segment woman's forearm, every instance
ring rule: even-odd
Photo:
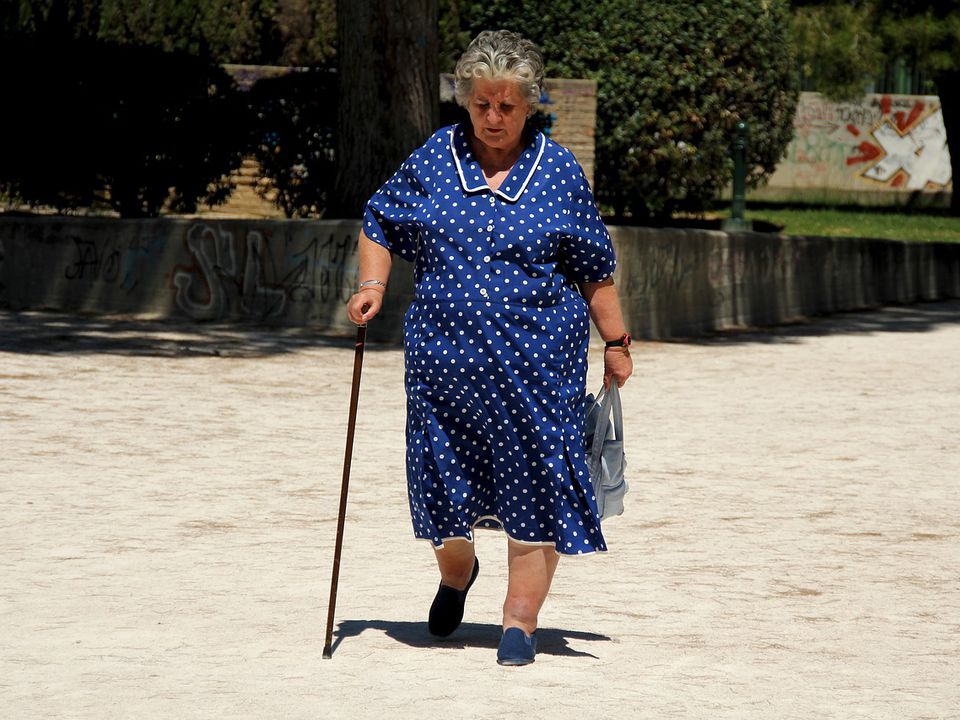
[[[358,281],[378,280],[386,285],[388,281],[392,264],[392,257],[389,250],[373,241],[361,230],[359,237],[358,253],[359,257],[359,272]]]
[[[624,322],[617,290],[612,278],[598,282],[580,284],[581,291],[588,305],[591,316],[598,331],[603,339],[608,341],[617,339],[627,332]]]
[[[392,259],[390,251],[371,240],[361,230],[358,243],[358,282],[376,281],[356,290],[347,303],[347,314],[350,320],[359,325],[365,324],[380,312],[392,264]]]

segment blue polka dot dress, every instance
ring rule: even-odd
[[[404,317],[405,386],[407,395],[406,460],[409,502],[415,535],[440,547],[451,538],[473,540],[476,527],[502,528],[516,542],[554,546],[559,554],[578,554],[605,550],[584,452],[583,417],[589,324],[588,305],[571,284],[604,280],[614,274],[615,256],[583,171],[570,152],[539,133],[533,134],[510,174],[496,191],[488,187],[461,124],[441,129],[411,155],[367,203],[363,227],[368,238],[415,264],[415,296]]]

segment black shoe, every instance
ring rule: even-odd
[[[471,577],[466,587],[462,590],[457,590],[441,583],[429,612],[428,628],[431,634],[440,637],[446,637],[456,630],[462,620],[467,593],[479,574],[479,561],[475,557],[475,563]]]

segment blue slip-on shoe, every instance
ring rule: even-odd
[[[528,636],[521,628],[511,627],[505,630],[501,639],[497,655],[498,664],[506,666],[520,666],[534,663],[536,651],[536,632]]]
[[[461,591],[445,585],[441,582],[429,612],[428,627],[431,634],[440,637],[446,637],[456,630],[462,621],[466,596],[479,573],[479,561],[475,557],[475,563],[471,577],[466,587]]]

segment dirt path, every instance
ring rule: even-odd
[[[351,342],[330,342],[304,333],[92,320],[41,314],[0,314],[0,703],[8,718],[421,718],[426,717],[855,719],[960,718],[960,302],[844,316],[770,333],[688,344],[649,344],[636,350],[637,375],[624,389],[630,483],[627,513],[604,526],[611,554],[564,561],[542,617],[539,659],[527,669],[504,669],[494,663],[505,578],[504,536],[488,531],[477,540],[484,569],[469,598],[466,623],[449,641],[434,641],[426,633],[425,616],[437,582],[429,547],[412,539],[403,478],[402,354],[395,348],[367,348],[338,613],[339,639],[333,660],[320,660],[353,352]],[[599,352],[593,352],[590,386],[599,385]]]

